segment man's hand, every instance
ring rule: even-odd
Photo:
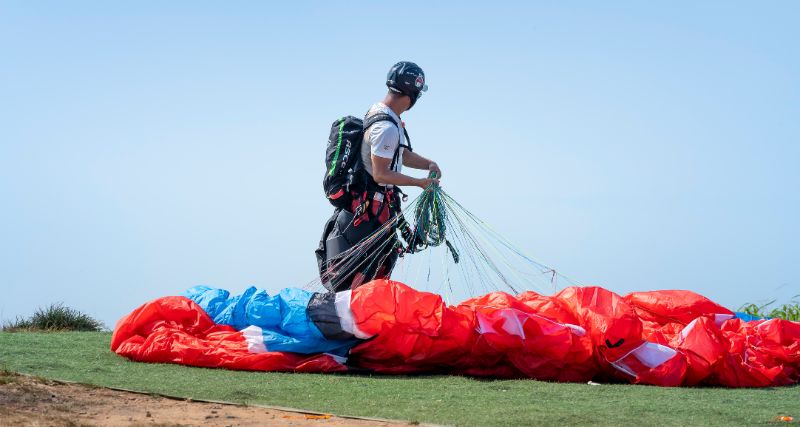
[[[431,161],[429,165],[428,166],[428,170],[435,173],[434,177],[441,180],[442,174],[441,170],[436,162]]]
[[[439,185],[439,179],[435,178],[420,178],[416,180],[419,181],[415,184],[423,189],[428,189],[432,184]]]

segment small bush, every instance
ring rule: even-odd
[[[771,309],[769,307],[773,305],[777,300],[773,300],[763,305],[759,305],[751,303],[743,305],[739,310],[748,314],[759,317],[765,317],[785,319],[785,320],[800,321],[800,295],[797,295],[791,299],[790,302]]]
[[[29,318],[18,318],[12,322],[8,322],[3,325],[2,329],[9,332],[26,330],[24,331],[101,331],[105,329],[103,323],[77,310],[67,307],[60,303],[56,303],[44,308],[40,308]]]

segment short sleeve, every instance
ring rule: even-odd
[[[374,124],[370,129],[369,134],[369,139],[371,146],[371,154],[384,158],[392,159],[399,145],[399,132],[398,127],[387,121],[383,121]]]

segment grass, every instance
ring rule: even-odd
[[[778,318],[795,321],[800,321],[800,295],[796,295],[789,302],[770,309],[769,307],[773,305],[777,300],[774,300],[762,305],[751,303],[744,305],[738,310],[757,317],[763,317]]]
[[[2,326],[2,330],[7,332],[28,331],[93,331],[97,332],[105,329],[103,323],[77,310],[67,307],[60,303],[56,303],[44,308],[40,308],[29,318],[17,318],[15,321],[7,322]]]
[[[201,399],[213,399],[246,403],[285,406],[338,414],[377,417],[469,426],[544,424],[549,425],[573,424],[584,425],[746,425],[771,424],[778,415],[800,416],[800,386],[764,389],[665,388],[651,386],[564,384],[525,380],[483,380],[453,376],[371,376],[242,372],[196,368],[173,365],[133,363],[109,351],[110,334],[94,332],[31,333],[0,333],[0,368],[44,377]]]

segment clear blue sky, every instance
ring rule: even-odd
[[[8,319],[57,300],[99,317],[109,325],[143,301],[204,283],[239,291],[251,283],[269,290],[306,283],[317,274],[312,252],[331,209],[321,195],[322,158],[330,122],[345,114],[360,115],[383,95],[385,72],[397,60],[413,60],[425,69],[430,90],[405,118],[417,150],[441,163],[447,192],[534,256],[584,283],[602,285],[618,292],[667,288],[692,289],[730,306],[799,294],[800,184],[800,5],[796,2],[483,2],[170,2],[0,1],[0,288],[0,317]]]

